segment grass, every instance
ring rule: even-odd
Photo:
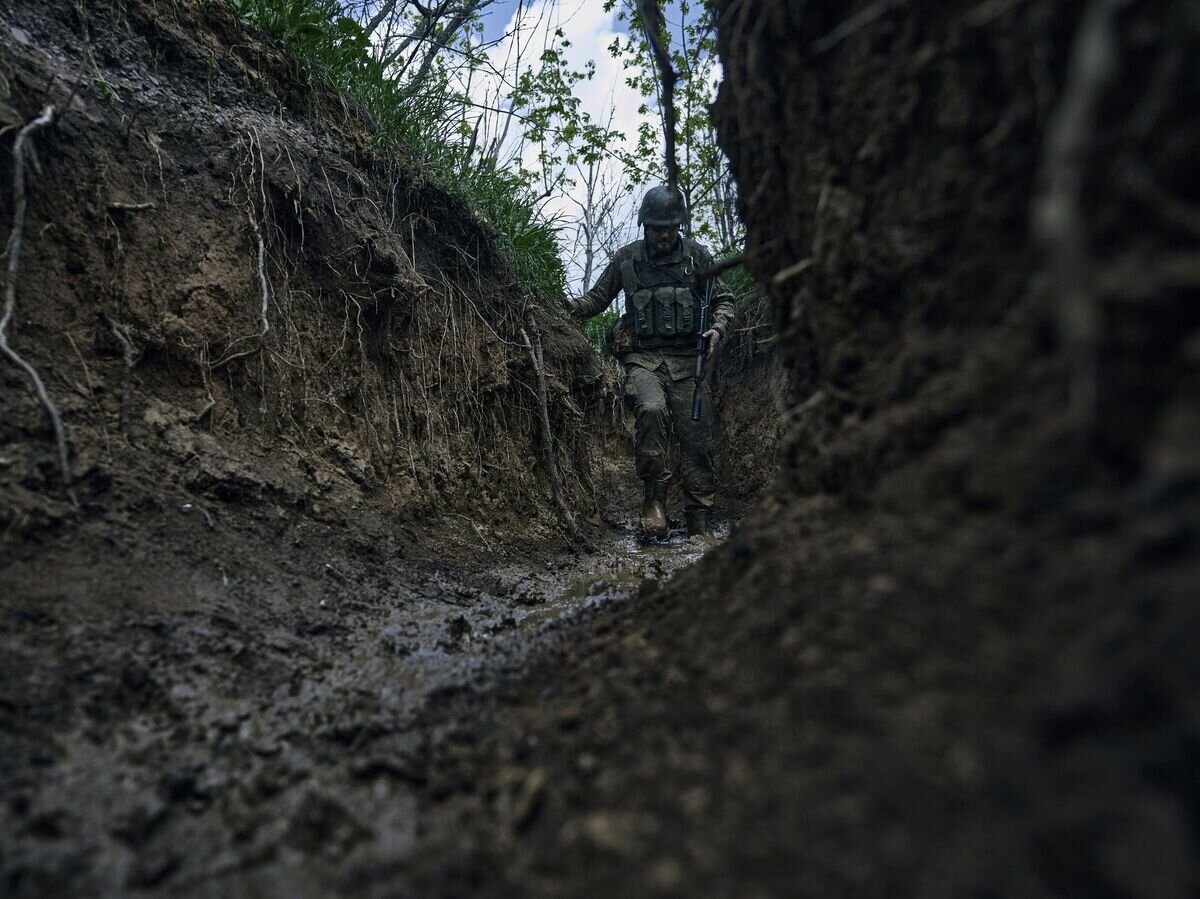
[[[603,355],[607,353],[605,345],[605,334],[610,324],[618,318],[619,314],[616,308],[611,308],[584,322],[582,328],[585,335],[597,353]]]
[[[544,296],[562,296],[566,287],[565,270],[559,254],[554,223],[543,220],[534,209],[529,185],[517,174],[474,165],[460,146],[447,141],[439,134],[444,122],[459,115],[455,97],[443,79],[431,76],[419,92],[406,93],[371,55],[369,37],[356,21],[343,15],[338,0],[227,0],[240,18],[281,42],[292,53],[297,65],[293,75],[300,83],[327,82],[365,111],[374,122],[378,149],[386,155],[402,145],[423,164],[446,191],[465,202],[493,226],[524,287]]]

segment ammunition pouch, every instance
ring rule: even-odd
[[[657,267],[641,265],[645,261],[639,256],[622,262],[622,275],[628,325],[635,349],[688,348],[696,337],[701,317],[700,298],[693,285],[694,264],[689,256],[682,266]]]

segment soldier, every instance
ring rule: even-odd
[[[711,254],[698,243],[679,234],[685,211],[680,191],[660,185],[646,192],[639,210],[638,223],[644,227],[644,238],[619,249],[591,290],[570,306],[574,315],[585,320],[605,310],[620,291],[624,292],[625,312],[610,331],[609,347],[623,363],[625,374],[625,399],[636,415],[635,450],[636,474],[645,482],[640,524],[643,535],[649,538],[665,538],[668,528],[665,510],[669,473],[667,462],[669,428],[679,440],[685,520],[689,535],[708,535],[715,490],[713,464],[713,408],[707,385],[703,386],[700,420],[692,420],[692,401],[702,302],[707,290],[710,298],[705,359],[710,358],[731,329],[735,311],[732,295],[718,278],[698,279],[696,271],[712,264]]]

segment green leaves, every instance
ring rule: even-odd
[[[471,159],[462,141],[469,139],[472,128],[459,114],[466,99],[451,89],[443,66],[434,65],[415,91],[391,78],[373,55],[370,36],[356,20],[344,15],[338,0],[228,0],[236,13],[245,21],[280,41],[295,57],[295,79],[304,86],[323,79],[367,113],[376,126],[375,147],[383,154],[394,153],[399,145],[424,164],[447,192],[460,198],[491,224],[525,287],[544,295],[562,295],[567,280],[557,245],[557,224],[543,220],[535,210],[532,173],[521,169],[509,173]],[[559,51],[551,50],[544,56],[543,63],[558,76],[548,87],[530,76],[518,89],[543,101],[533,110],[531,130],[546,134],[554,117],[576,115],[578,103],[569,87],[585,75],[569,71]],[[577,136],[582,126],[578,120],[574,125]]]
[[[605,351],[605,338],[608,328],[618,316],[618,312],[614,309],[609,309],[583,323],[582,328],[585,335],[597,353],[602,355]]]
[[[595,61],[579,63],[564,26],[526,32],[513,65],[498,73],[484,39],[476,2],[468,0],[431,21],[409,10],[386,41],[364,29],[369,13],[349,0],[227,0],[244,19],[280,40],[294,54],[296,82],[307,86],[319,80],[331,84],[374,123],[376,150],[389,155],[400,145],[449,192],[463,199],[494,227],[524,282],[548,294],[562,291],[565,278],[557,244],[562,222],[547,221],[535,211],[548,197],[563,195],[580,169],[616,159],[623,170],[623,189],[630,192],[663,175],[662,134],[651,122],[637,125],[634,151],[625,150],[625,135],[584,111],[577,92],[597,74]],[[700,0],[674,0],[666,6],[673,61],[681,76],[677,91],[680,182],[693,212],[694,232],[719,250],[736,244],[741,229],[733,212],[733,184],[709,117],[715,55],[711,11]],[[604,9],[629,25],[628,33],[615,36],[602,52],[622,61],[626,83],[644,99],[640,111],[643,116],[657,105],[657,81],[633,0],[604,0]],[[480,97],[479,84],[497,77],[484,100]]]
[[[722,254],[740,245],[745,229],[736,214],[736,188],[728,162],[716,142],[715,128],[709,110],[716,93],[715,73],[718,69],[713,8],[708,0],[660,0],[671,62],[679,77],[675,87],[677,163],[678,184],[687,199],[693,233]],[[630,23],[628,38],[614,40],[608,51],[621,59],[627,71],[626,84],[647,99],[639,112],[644,115],[658,104],[658,76],[634,0],[612,0],[605,9],[615,8],[618,1]],[[665,177],[662,127],[643,124],[638,133],[638,157],[652,161],[649,176],[627,168],[626,175],[632,184]]]

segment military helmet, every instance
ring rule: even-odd
[[[656,227],[664,227],[683,224],[685,216],[685,208],[684,199],[679,190],[663,185],[651,188],[643,197],[638,216],[638,224]]]

